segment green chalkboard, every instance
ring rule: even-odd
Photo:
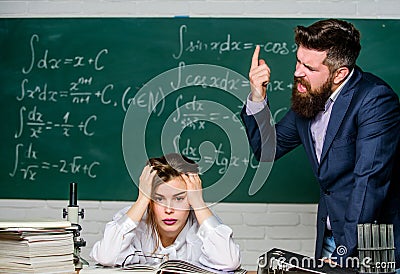
[[[147,158],[170,152],[180,152],[199,162],[207,201],[239,202],[312,203],[317,201],[319,191],[302,147],[272,165],[258,166],[251,153],[239,115],[241,107],[249,91],[247,77],[251,56],[256,44],[262,45],[261,57],[266,59],[272,70],[271,83],[268,87],[272,114],[278,121],[289,108],[296,47],[293,41],[293,31],[296,25],[308,25],[316,19],[206,18],[58,18],[16,19],[0,19],[0,108],[1,118],[0,167],[1,199],[69,199],[69,182],[78,182],[78,198],[88,200],[132,200],[136,198],[138,178]],[[400,20],[352,20],[362,33],[362,52],[358,63],[364,70],[374,72],[385,80],[399,93],[398,69],[400,33]],[[249,195],[250,184],[258,191]]]

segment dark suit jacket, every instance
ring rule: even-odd
[[[276,148],[275,159],[278,159],[299,145],[303,145],[311,165],[313,172],[318,180],[320,188],[320,198],[318,208],[317,235],[315,253],[316,258],[321,258],[326,219],[329,215],[336,246],[344,246],[347,250],[346,254],[342,254],[343,249],[339,252],[335,251],[332,256],[338,258],[338,262],[357,253],[357,223],[394,223],[397,267],[400,267],[400,174],[399,142],[400,134],[400,110],[398,97],[389,86],[380,79],[370,73],[366,73],[357,67],[352,76],[341,91],[333,106],[322,151],[320,164],[317,160],[310,129],[311,119],[306,119],[299,116],[291,110],[275,125],[276,134]],[[262,161],[271,161],[271,146],[275,141],[271,136],[270,114],[268,108],[254,115],[247,115],[244,107],[241,114],[246,130],[250,144],[256,157]]]

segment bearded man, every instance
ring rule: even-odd
[[[390,86],[373,74],[362,71],[356,64],[361,47],[359,31],[349,22],[335,19],[319,20],[308,27],[298,26],[295,30],[295,41],[297,45],[296,64],[290,110],[286,114],[275,126],[275,132],[270,122],[270,113],[266,104],[272,103],[267,101],[266,86],[270,80],[270,69],[264,60],[259,59],[260,46],[257,46],[253,54],[249,76],[251,91],[241,114],[250,144],[257,159],[263,161],[274,161],[299,146],[303,145],[320,187],[320,198],[318,206],[315,258],[331,258],[329,260],[343,265],[346,258],[357,256],[357,224],[377,222],[394,225],[396,268],[400,268],[400,166],[399,161],[400,115],[399,99]],[[271,146],[275,146],[274,157],[272,157]]]

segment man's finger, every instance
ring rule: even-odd
[[[259,59],[258,61],[259,55],[260,47],[261,46],[257,45],[253,54],[252,59],[251,65],[251,69],[256,68],[259,64]]]

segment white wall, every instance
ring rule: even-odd
[[[54,0],[8,1],[0,0],[0,17],[169,17],[179,15],[194,17],[305,17],[320,18],[330,17],[345,18],[387,18],[400,19],[400,0],[333,0],[329,1],[319,0],[273,0],[267,1],[233,0],[154,1],[150,0],[135,1],[107,0],[98,1],[94,0]],[[250,270],[255,270],[257,257],[262,253],[274,247],[278,247],[307,255],[312,255],[314,251],[315,228],[316,218],[316,205],[312,204],[235,204],[221,203],[212,208],[225,223],[231,226],[234,232],[234,237],[241,247],[243,258],[243,266]],[[82,238],[87,241],[87,246],[82,248],[82,255],[86,260],[94,242],[100,238],[105,224],[117,210],[131,203],[128,202],[79,201],[79,207],[85,209],[85,218],[81,221],[82,229]],[[2,199],[0,203],[0,219],[19,218],[34,219],[39,217],[62,218],[62,209],[67,206],[68,201],[38,200],[14,200]]]
[[[313,17],[317,18],[324,17],[359,18],[399,18],[400,12],[400,1],[396,0],[268,0],[264,1],[258,0],[194,0],[190,1],[178,0],[172,1],[150,0],[135,1],[111,0],[34,0],[28,1],[18,0],[0,0],[0,17],[85,17],[89,16],[100,17],[120,16],[137,17],[169,17],[177,15],[188,15],[194,17]]]

